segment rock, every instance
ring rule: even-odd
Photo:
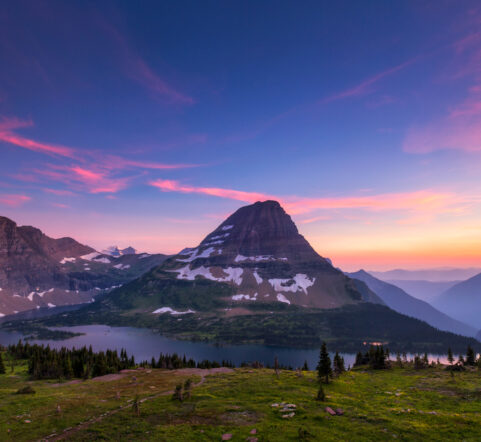
[[[270,406],[273,407],[276,408],[274,407],[279,407],[279,404],[277,403],[275,403]]]
[[[25,421],[24,419],[24,423],[31,423],[31,420],[26,419]]]
[[[292,412],[291,413],[283,415],[282,414],[282,418],[291,418],[295,416],[295,414],[296,413]]]
[[[336,414],[336,413],[332,408],[328,407],[326,407],[325,410],[327,413],[333,416],[337,415]]]
[[[221,439],[222,441],[226,441],[232,439],[232,434],[226,433],[227,434],[223,434]]]
[[[344,413],[344,411],[340,408],[338,408],[335,410],[337,416],[338,415],[343,415]]]
[[[257,432],[257,430],[256,429],[252,429],[250,432],[250,434],[256,434]]]

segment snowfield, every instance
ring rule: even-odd
[[[189,309],[189,310],[182,312],[171,309],[173,308],[167,307],[163,307],[151,312],[154,314],[163,314],[168,313],[172,315],[182,315],[186,314],[195,313],[195,311]]]
[[[312,286],[315,282],[315,278],[310,278],[304,274],[295,274],[294,278],[288,279],[268,279],[269,282],[276,291],[280,291],[291,292],[295,293],[301,290],[307,295],[307,289]]]

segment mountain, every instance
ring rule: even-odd
[[[479,329],[481,328],[481,273],[470,278],[455,285],[444,292],[433,300],[433,305],[440,310],[448,313],[455,318],[463,321]]]
[[[130,255],[135,254],[137,253],[136,249],[133,248],[129,246],[129,247],[123,249],[119,249],[118,246],[111,246],[100,252],[103,254],[108,255],[114,257],[119,257],[123,255]]]
[[[402,314],[422,320],[439,329],[467,336],[476,336],[477,329],[454,319],[443,313],[437,310],[428,303],[413,297],[397,286],[387,283],[376,278],[363,270],[353,273],[348,273],[349,277],[358,279],[366,283],[369,288],[381,298],[388,307]]]
[[[381,304],[378,297],[369,290],[359,290],[355,283],[318,254],[298,231],[291,218],[276,201],[265,201],[241,208],[223,222],[195,248],[187,248],[167,260],[162,266],[143,276],[143,281],[136,281],[135,292],[130,285],[112,297],[114,303],[124,302],[125,297],[131,298],[131,307],[152,308],[175,307],[175,296],[167,294],[175,287],[185,294],[191,286],[192,291],[199,290],[200,281],[215,283],[225,292],[222,298],[231,315],[245,312],[245,303],[282,303],[310,308],[333,308],[367,301]],[[194,298],[191,307],[199,303]]]
[[[387,282],[400,288],[411,295],[426,302],[431,303],[436,297],[461,281],[438,281],[416,280],[384,280]]]
[[[444,267],[440,268],[412,270],[397,269],[386,271],[374,271],[368,270],[368,273],[375,277],[384,281],[393,280],[417,280],[438,282],[463,281],[481,272],[481,268],[457,268]]]
[[[332,266],[328,260],[320,256],[299,233],[294,223],[276,201],[264,201],[240,208],[203,239],[197,247],[184,249],[140,277],[101,297],[97,301],[78,310],[38,321],[37,325],[48,326],[100,324],[145,327],[160,330],[162,334],[180,339],[205,340],[231,344],[250,343],[304,347],[318,347],[323,340],[339,350],[354,351],[378,342],[388,345],[391,350],[445,352],[448,347],[462,349],[469,344],[477,348],[480,344],[473,339],[438,330],[425,322],[398,313],[386,306],[380,297],[361,280],[351,278]]]
[[[116,258],[100,254],[90,247],[79,243],[71,238],[54,239],[47,236],[38,229],[30,226],[19,226],[13,221],[5,217],[0,217],[0,317],[22,311],[45,307],[91,302],[94,296],[106,290],[132,280],[165,260],[165,255],[152,255],[144,254],[138,255],[126,254]]]

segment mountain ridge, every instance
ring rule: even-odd
[[[352,273],[348,273],[351,277],[359,279],[365,282],[371,290],[379,296],[385,303],[389,307],[398,312],[424,321],[432,326],[444,331],[448,331],[466,336],[474,337],[477,333],[477,329],[471,326],[453,318],[435,308],[426,302],[411,296],[399,287],[378,279],[361,269],[360,271]]]

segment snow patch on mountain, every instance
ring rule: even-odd
[[[236,301],[247,300],[256,301],[257,299],[257,293],[256,293],[252,296],[251,296],[247,294],[240,294],[234,295],[232,296],[232,300]]]
[[[259,275],[256,270],[255,272],[254,270],[253,275],[256,280],[257,284],[261,284],[263,281],[263,280]]]
[[[91,261],[96,258],[100,256],[100,253],[96,252],[92,252],[92,253],[85,255],[81,256],[80,258],[84,260]]]
[[[224,231],[232,229],[235,226],[233,225],[228,225],[224,226],[220,229]]]
[[[290,304],[290,302],[285,296],[281,294],[277,294],[277,299],[280,303],[281,302],[285,303]]]
[[[212,247],[210,247],[204,250],[199,254],[199,249],[194,249],[188,253],[192,255],[188,258],[184,259],[177,259],[177,261],[182,262],[191,262],[199,258],[207,258],[211,256],[211,254],[215,252],[215,249]]]
[[[236,256],[235,261],[235,262],[252,261],[257,262],[278,260],[287,261],[287,258],[283,257],[277,258],[271,255],[251,256],[247,257],[247,256],[240,255],[240,254]]]
[[[189,309],[189,310],[182,312],[171,309],[173,308],[167,307],[163,307],[151,312],[154,314],[163,314],[168,313],[172,315],[182,315],[186,314],[195,313],[195,311]]]
[[[177,279],[194,280],[198,276],[202,276],[207,279],[220,282],[232,282],[238,285],[242,284],[242,279],[243,269],[235,267],[229,267],[221,270],[228,275],[224,277],[214,277],[211,272],[209,267],[201,266],[191,270],[190,265],[185,266],[185,267],[169,271],[174,272],[179,272]]]
[[[223,239],[229,236],[231,234],[229,233],[225,233],[223,234],[217,235],[210,238],[209,239],[210,241],[214,240]]]
[[[301,290],[307,295],[307,289],[313,285],[315,281],[315,278],[310,278],[304,274],[295,274],[294,278],[288,279],[269,279],[269,282],[273,288],[277,291],[293,292],[294,293]]]
[[[61,260],[60,259],[60,264],[66,264],[68,262],[75,262],[76,260],[76,258],[72,257],[68,258],[70,257],[66,257]]]
[[[116,264],[118,265],[114,265],[113,267],[120,270],[126,270],[130,268],[131,266],[128,264],[122,265],[124,264]]]

